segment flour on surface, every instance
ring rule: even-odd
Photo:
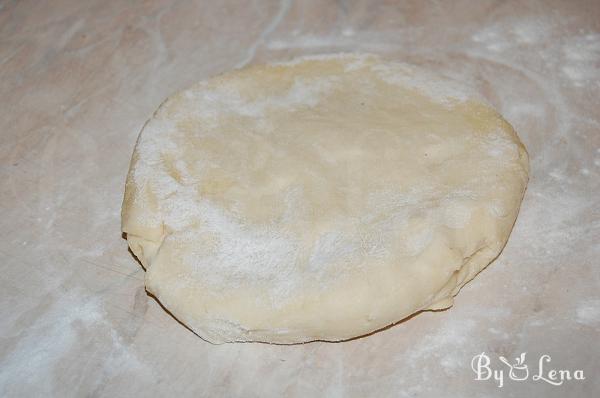
[[[576,321],[581,324],[589,326],[600,326],[600,300],[588,300],[578,303],[576,310]]]

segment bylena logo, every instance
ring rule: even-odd
[[[550,355],[546,354],[540,356],[537,362],[537,369],[531,369],[532,373],[526,363],[526,354],[525,352],[515,359],[514,363],[509,362],[505,357],[499,355],[497,364],[493,364],[489,356],[484,352],[474,356],[471,362],[471,367],[476,376],[474,380],[493,380],[497,383],[499,388],[503,387],[505,383],[505,375],[509,379],[518,382],[528,380],[531,375],[531,380],[536,381],[545,382],[552,385],[558,386],[562,385],[565,381],[576,380],[585,380],[583,370],[576,370],[556,369],[552,367]],[[499,368],[495,368],[494,365],[499,365]],[[507,369],[508,373],[504,373]]]

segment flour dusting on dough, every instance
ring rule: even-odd
[[[242,116],[255,118],[262,117],[267,109],[280,108],[286,109],[302,105],[313,107],[317,105],[322,97],[329,91],[335,82],[335,77],[315,79],[308,80],[303,78],[296,78],[288,91],[283,95],[252,100],[243,98],[238,88],[233,83],[225,82],[216,88],[203,90],[198,96],[195,92],[185,95],[191,100],[196,100],[196,110],[200,117],[214,120],[217,116],[229,113],[236,113]]]
[[[377,64],[371,68],[378,73],[381,78],[390,83],[419,90],[439,101],[450,103],[457,102],[463,102],[469,99],[473,99],[478,98],[474,91],[466,89],[464,85],[460,85],[448,79],[445,80],[424,71],[417,71],[411,65],[396,63],[394,64]]]

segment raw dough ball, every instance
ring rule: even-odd
[[[292,343],[319,340],[337,341],[363,335],[391,324],[417,311],[449,307],[456,292],[501,252],[515,220],[528,178],[528,161],[525,149],[509,124],[494,110],[453,83],[403,64],[385,62],[375,56],[335,55],[299,59],[288,63],[251,67],[206,80],[168,99],[142,129],[134,152],[126,185],[121,224],[132,250],[146,268],[146,287],[173,315],[209,342],[254,341]]]

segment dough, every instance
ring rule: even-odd
[[[450,307],[454,294],[500,253],[513,227],[528,179],[528,157],[514,130],[501,116],[473,94],[450,81],[404,64],[387,62],[373,55],[333,55],[297,59],[287,63],[250,67],[204,81],[167,99],[143,128],[134,151],[127,180],[121,224],[131,249],[146,269],[145,287],[179,320],[209,342],[253,341],[295,343],[316,340],[338,341],[370,333],[405,318],[417,311]]]

